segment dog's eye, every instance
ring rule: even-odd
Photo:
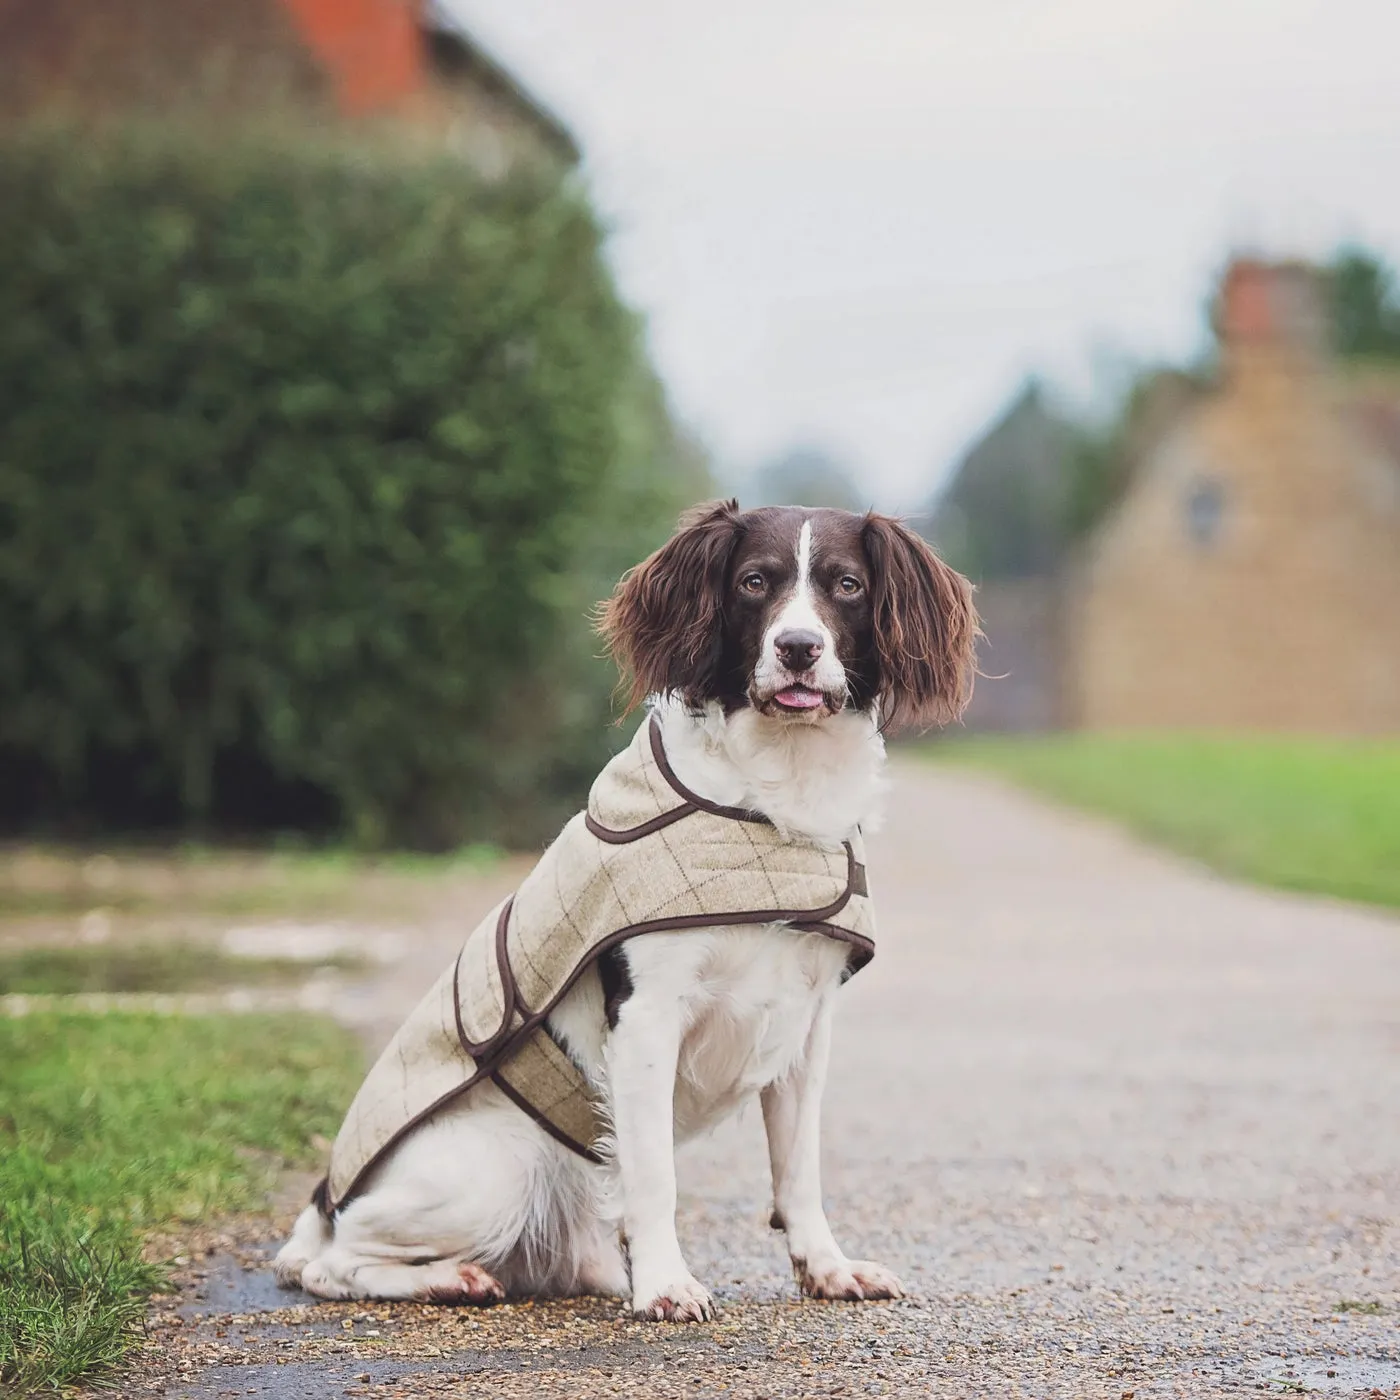
[[[845,596],[854,596],[860,592],[862,588],[860,580],[851,575],[844,575],[838,581],[838,591]]]
[[[742,577],[740,581],[740,588],[747,593],[753,594],[762,593],[765,583],[763,575],[757,572],[750,572]]]

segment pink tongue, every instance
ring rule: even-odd
[[[790,687],[777,693],[776,698],[779,703],[789,708],[806,709],[816,708],[823,704],[823,696],[818,692],[797,687]]]

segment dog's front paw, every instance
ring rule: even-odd
[[[700,1322],[710,1320],[714,1315],[713,1303],[707,1290],[691,1276],[687,1275],[673,1285],[647,1293],[639,1290],[633,1294],[633,1313],[641,1320],[682,1322]]]
[[[887,1268],[875,1262],[836,1259],[810,1262],[794,1261],[803,1294],[819,1299],[853,1301],[903,1298],[906,1293],[898,1278]]]

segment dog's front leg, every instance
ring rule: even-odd
[[[834,996],[828,995],[817,1012],[802,1061],[781,1081],[764,1088],[761,1097],[769,1148],[774,1196],[774,1226],[785,1230],[794,1272],[804,1293],[817,1298],[852,1300],[903,1297],[903,1288],[895,1274],[877,1262],[847,1260],[832,1234],[823,1206],[820,1173],[820,1111],[828,1064]]]
[[[709,1294],[691,1274],[682,1255],[675,1230],[676,1182],[674,1159],[674,1096],[682,1023],[680,999],[642,986],[620,1008],[617,1025],[608,1038],[605,1055],[623,1196],[623,1216],[630,1260],[633,1313],[648,1320],[703,1321],[714,1315]]]

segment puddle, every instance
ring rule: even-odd
[[[1400,1358],[1310,1357],[1289,1361],[1276,1359],[1251,1364],[1249,1379],[1262,1384],[1274,1394],[1302,1393],[1292,1387],[1323,1394],[1348,1395],[1376,1390],[1387,1396],[1400,1388]],[[1270,1381],[1288,1383],[1267,1385]]]
[[[261,1247],[258,1257],[242,1261],[231,1254],[216,1254],[205,1259],[202,1264],[203,1276],[177,1309],[182,1318],[191,1319],[200,1313],[206,1318],[213,1316],[270,1313],[297,1307],[319,1305],[322,1301],[300,1290],[284,1290],[277,1287],[271,1267],[271,1258],[281,1242]]]
[[[216,1365],[203,1372],[196,1381],[175,1383],[165,1392],[169,1400],[211,1400],[215,1397],[255,1395],[271,1400],[339,1400],[347,1394],[372,1393],[372,1386],[394,1383],[427,1370],[422,1362],[356,1360],[342,1363],[312,1362],[290,1362],[278,1365]],[[457,1363],[453,1369],[459,1372],[468,1369]]]
[[[293,986],[312,972],[319,977],[361,971],[367,960],[344,947],[329,947],[312,953],[293,944],[281,948],[270,942],[265,951],[249,952],[211,946],[199,941],[175,940],[162,942],[19,946],[0,951],[0,994],[44,996],[83,995],[167,995],[213,993],[228,988]]]
[[[221,938],[223,952],[236,957],[262,959],[282,959],[308,963],[323,963],[340,957],[387,965],[401,960],[407,948],[402,934],[387,930],[332,923],[310,924],[288,921],[231,928]]]

